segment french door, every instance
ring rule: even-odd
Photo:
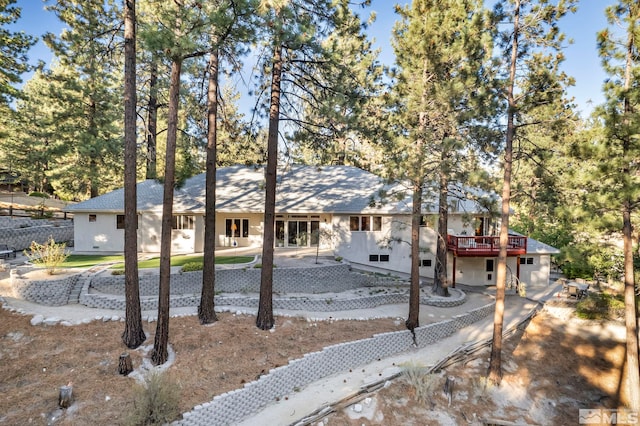
[[[315,219],[310,220],[302,215],[297,217],[290,217],[289,220],[276,220],[275,225],[276,245],[280,247],[302,247],[317,246],[319,242],[320,221]]]

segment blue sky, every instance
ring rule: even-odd
[[[575,78],[577,84],[569,90],[569,94],[574,97],[579,110],[586,116],[592,111],[593,107],[603,101],[602,85],[605,78],[596,49],[596,33],[607,26],[604,11],[607,5],[614,3],[614,0],[581,0],[577,13],[563,18],[559,27],[575,42],[565,49],[566,60],[563,67],[565,72]],[[376,41],[375,45],[382,49],[380,62],[386,65],[393,65],[393,51],[390,45],[391,31],[394,23],[398,18],[394,11],[394,4],[406,4],[410,1],[373,0],[371,7],[358,12],[363,16],[367,16],[370,11],[375,11],[377,15],[376,21],[369,29],[369,33]],[[22,8],[22,16],[14,28],[40,37],[46,32],[59,33],[62,27],[54,14],[44,11],[44,2],[40,0],[18,0],[16,5]],[[51,54],[41,42],[29,51],[29,57],[32,62],[42,58],[48,63],[51,59]]]

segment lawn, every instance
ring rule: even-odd
[[[181,256],[173,256],[171,259],[171,266],[183,266],[188,263],[203,263],[204,256],[183,255]],[[253,256],[216,256],[215,264],[236,264],[247,263],[253,260]],[[139,262],[139,268],[158,268],[160,263],[160,258],[158,257]],[[124,267],[123,265],[119,265],[120,269]]]
[[[89,268],[96,265],[105,263],[120,262],[124,262],[124,257],[121,255],[79,255],[71,254],[60,267],[65,268]]]
[[[116,269],[124,269],[124,257],[121,255],[70,255],[61,266],[63,268],[88,268],[100,264],[118,262],[111,268]],[[182,266],[187,263],[203,263],[203,256],[183,255],[171,257],[171,266]],[[254,259],[252,256],[216,256],[216,264],[234,264],[247,263]],[[160,258],[158,257],[138,262],[139,268],[159,268]]]

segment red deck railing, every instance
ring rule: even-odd
[[[493,257],[498,256],[499,250],[499,237],[495,236],[465,236],[447,235],[448,250],[453,252],[456,256],[465,257]],[[507,253],[508,256],[513,256],[526,254],[527,248],[527,237],[521,236],[515,236],[511,235],[508,240]]]

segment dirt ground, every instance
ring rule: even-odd
[[[503,378],[500,388],[488,386],[485,377],[488,369],[489,349],[485,350],[460,364],[453,365],[436,374],[415,377],[405,374],[381,390],[354,404],[343,407],[325,420],[325,425],[483,425],[487,424],[508,425],[570,425],[579,423],[579,409],[621,409],[619,394],[624,402],[625,395],[621,388],[621,374],[625,353],[623,323],[597,323],[574,318],[572,305],[551,301],[550,306],[533,318],[527,327],[506,340],[502,356]],[[448,377],[452,384],[451,401],[443,390]]]
[[[570,305],[557,307],[535,317],[526,329],[507,340],[503,354],[504,376],[501,388],[487,388],[482,378],[486,372],[488,351],[464,363],[449,367],[446,372],[411,381],[403,376],[359,403],[359,408],[352,404],[322,420],[324,425],[436,425],[483,424],[481,420],[496,419],[524,424],[561,425],[578,424],[578,408],[613,408],[617,406],[624,346],[620,338],[620,325],[587,322],[572,317]],[[78,326],[31,326],[28,316],[0,310],[0,424],[125,425],[127,414],[132,408],[134,379],[117,374],[119,355],[126,350],[120,339],[124,324],[98,321]],[[170,325],[170,344],[176,354],[175,362],[166,371],[181,390],[180,413],[225,392],[238,388],[268,371],[302,355],[339,342],[364,338],[376,333],[402,329],[404,325],[396,320],[309,322],[303,319],[278,318],[275,331],[260,331],[254,326],[254,316],[220,314],[218,323],[208,326],[200,326],[196,317],[172,318]],[[74,404],[65,411],[57,409],[58,387],[73,383]],[[442,391],[446,376],[454,378],[451,405]],[[135,367],[143,361],[144,350],[129,351]],[[144,345],[152,346],[155,325],[144,326],[150,335]]]
[[[126,424],[126,414],[132,406],[132,394],[133,378],[120,376],[117,371],[119,356],[126,348],[119,340],[125,326],[121,323],[95,321],[89,324],[67,327],[60,325],[46,327],[30,325],[30,317],[0,310],[0,391],[0,424],[14,425],[47,424],[51,418],[61,414],[56,410],[59,387],[72,382],[75,403],[56,424],[65,425],[113,425]],[[209,326],[201,326],[196,317],[175,318],[170,321],[170,345],[176,355],[175,360],[167,372],[181,389],[180,412],[188,411],[198,404],[209,401],[216,395],[235,389],[269,371],[309,352],[316,351],[330,344],[369,337],[375,333],[400,329],[404,326],[393,320],[308,322],[304,319],[278,318],[275,331],[261,331],[255,327],[255,316],[218,314],[219,321]],[[140,365],[143,354],[142,350],[130,351],[134,367]],[[155,324],[144,326],[149,336],[145,344],[152,346]]]

